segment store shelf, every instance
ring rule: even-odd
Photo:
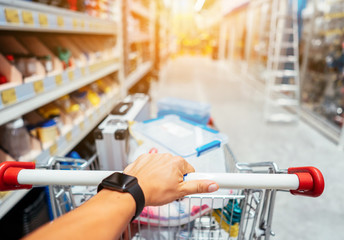
[[[92,82],[118,70],[121,67],[116,58],[81,68],[76,68],[71,70],[67,70],[60,74],[54,76],[50,76],[40,80],[23,84],[15,87],[0,91],[1,98],[0,99],[0,125],[20,116],[54,100],[62,96],[78,89]]]
[[[340,140],[341,131],[342,129],[340,127],[335,125],[328,120],[323,116],[316,112],[310,107],[312,106],[307,106],[306,104],[302,104],[301,107],[301,115],[302,119],[319,131],[322,134],[332,141],[339,144]]]
[[[146,8],[138,3],[134,1],[131,1],[130,6],[130,8],[131,12],[142,17],[147,19],[148,21],[150,18],[150,16],[149,9]]]
[[[38,3],[14,0],[10,1],[4,0],[0,0],[0,29],[6,30],[25,31],[52,32],[65,32],[76,33],[99,34],[115,34],[117,30],[117,25],[115,21],[105,20],[89,16],[89,15],[68,10],[56,7]]]
[[[142,64],[136,69],[136,70],[129,75],[125,81],[125,85],[126,89],[130,89],[133,86],[149,72],[152,67],[152,63],[151,62],[147,62]]]
[[[105,98],[99,106],[91,111],[87,112],[83,118],[77,119],[75,124],[67,133],[62,136],[53,144],[42,152],[33,160],[36,161],[37,166],[44,166],[48,161],[50,157],[58,155],[59,156],[63,156],[67,154],[71,150],[93,129],[98,125],[101,120],[107,116],[119,100],[119,91],[116,92]]]
[[[136,34],[132,36],[129,36],[129,41],[131,44],[134,43],[146,42],[150,41],[150,35],[148,34],[142,33],[140,34]]]
[[[29,190],[24,189],[26,190],[19,190],[8,193],[4,198],[0,199],[0,219],[7,214],[7,212],[13,208],[29,191]]]
[[[129,54],[128,57],[129,60],[133,60],[134,59],[139,57],[137,56],[139,56],[137,52],[133,52]]]
[[[119,94],[117,90],[110,95],[105,98],[100,106],[87,113],[85,117],[80,119],[66,134],[62,136],[53,144],[47,149],[41,152],[36,158],[31,160],[36,162],[37,166],[41,166],[45,165],[52,156],[64,156],[70,151],[93,129],[108,115],[113,108],[119,101]],[[0,199],[0,219],[26,195],[30,190],[20,190],[11,192],[2,199]]]

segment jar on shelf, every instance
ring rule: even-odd
[[[62,108],[64,112],[74,119],[75,119],[81,115],[81,110],[80,105],[76,103],[71,99],[69,95],[66,95],[56,100],[56,103]]]
[[[26,57],[25,55],[25,74],[24,76],[28,77],[36,74],[37,73],[36,62],[37,60],[35,56],[31,55],[27,55]]]
[[[81,109],[85,111],[90,108],[91,108],[92,104],[91,106],[90,100],[89,102],[87,95],[88,93],[87,91],[83,91],[80,90],[73,92],[71,95],[74,100],[80,105]]]
[[[48,55],[44,56],[38,57],[38,60],[41,62],[45,69],[46,73],[52,72],[53,70],[53,64],[52,59],[50,55]]]
[[[19,118],[15,120],[8,123],[4,126],[2,135],[1,139],[3,148],[14,158],[18,160],[20,157],[25,155],[29,153],[31,149],[31,141],[29,133],[24,124],[23,118]]]
[[[87,97],[88,101],[92,104],[91,105],[95,107],[99,105],[101,100],[98,94],[92,90],[91,89],[89,86],[85,86],[87,87],[83,87],[79,90],[82,91],[88,92],[87,93]]]
[[[40,124],[40,125],[38,129],[38,137],[40,141],[44,144],[54,142],[58,136],[58,132],[57,123],[54,119],[50,119]]]
[[[62,113],[61,114],[61,110],[56,104],[50,103],[38,109],[39,114],[45,119],[48,120],[52,119],[56,122],[58,131],[60,133],[62,133],[62,130],[64,123],[61,117]]]

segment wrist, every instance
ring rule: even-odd
[[[96,195],[101,199],[102,203],[102,205],[105,205],[110,211],[113,210],[117,212],[119,208],[126,209],[130,215],[130,219],[135,215],[136,207],[136,203],[133,197],[130,193],[113,191],[108,189],[103,189]],[[122,208],[121,206],[126,206]]]
[[[122,173],[116,172],[102,180],[102,181],[98,186],[97,192],[98,190],[98,192],[104,189],[110,190],[116,192],[123,193],[127,193],[131,195],[135,202],[136,209],[135,212],[134,217],[131,219],[133,220],[140,215],[145,205],[145,199],[144,194],[140,186],[136,177]]]

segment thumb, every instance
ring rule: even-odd
[[[207,193],[217,191],[219,188],[218,184],[216,182],[209,180],[191,180],[193,181],[184,182],[184,184],[182,188],[182,192],[186,195],[194,194],[199,193]]]

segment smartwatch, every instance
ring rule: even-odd
[[[136,203],[136,210],[135,215],[132,219],[131,222],[132,221],[137,217],[139,216],[143,209],[145,205],[145,201],[144,194],[140,186],[139,186],[137,178],[123,173],[117,172],[115,172],[103,180],[98,186],[97,192],[101,191],[103,188],[108,189],[114,191],[125,193],[130,193],[134,199]]]

